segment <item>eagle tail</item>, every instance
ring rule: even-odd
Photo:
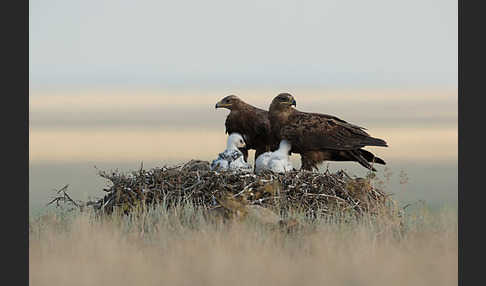
[[[377,157],[372,153],[368,151],[363,149],[359,149],[359,151],[360,155],[364,157],[368,162],[373,162],[379,164],[386,165],[386,162],[382,159],[378,157]]]
[[[364,167],[373,171],[377,171],[376,170],[367,160],[358,150],[353,150],[349,152],[356,160],[358,163]]]
[[[369,138],[366,138],[365,142],[362,142],[369,146],[373,146],[388,147],[387,142],[381,139],[372,137],[367,137]]]

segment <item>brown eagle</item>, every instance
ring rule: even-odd
[[[227,135],[236,132],[242,134],[245,141],[246,145],[243,149],[239,149],[243,152],[245,161],[247,161],[248,155],[248,150],[252,149],[256,150],[255,155],[255,159],[261,154],[268,151],[272,151],[278,148],[278,142],[273,137],[268,116],[268,111],[255,107],[246,103],[233,94],[225,97],[216,103],[216,108],[226,108],[230,110],[225,122],[226,131]]]
[[[302,169],[307,170],[317,169],[317,165],[324,161],[355,161],[367,168],[376,171],[370,163],[386,164],[382,159],[377,157],[370,152],[361,148],[365,146],[380,146],[387,147],[387,143],[384,140],[372,137],[363,130],[367,129],[352,124],[331,115],[314,113],[308,113],[299,111],[291,106],[296,106],[296,102],[292,95],[285,93],[281,93],[273,99],[269,109],[269,117],[273,134],[277,140],[287,139],[291,144],[292,148],[291,152],[301,154]]]

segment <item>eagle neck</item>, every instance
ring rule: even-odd
[[[274,118],[273,119],[278,121],[280,124],[281,125],[286,125],[288,121],[289,116],[294,112],[294,110],[290,108],[290,109],[281,110],[274,113],[273,114]]]
[[[249,105],[242,101],[239,101],[235,106],[235,110],[237,111],[245,109],[247,109]]]
[[[289,117],[295,110],[291,108],[287,109],[284,109],[272,108],[271,112],[270,110],[269,118],[271,126],[272,132],[274,135],[275,139],[280,140],[282,139],[280,135],[280,131],[283,126],[287,125],[288,119]]]

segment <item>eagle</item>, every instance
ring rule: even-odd
[[[368,146],[375,146],[388,147],[387,143],[381,139],[372,137],[367,133],[365,128],[349,123],[332,115],[302,112],[292,107],[297,105],[293,96],[288,93],[281,93],[273,99],[269,109],[269,118],[271,125],[273,136],[279,140],[288,140],[292,146],[291,153],[300,153],[301,157],[302,169],[311,171],[317,168],[318,164],[324,161],[356,161],[361,165],[371,170],[376,171],[370,163],[387,164],[382,159],[377,157],[372,153],[361,148]]]
[[[215,108],[226,108],[230,110],[225,122],[226,134],[239,133],[243,136],[246,146],[240,149],[244,155],[244,160],[247,161],[248,157],[248,150],[253,149],[255,150],[255,160],[260,154],[277,149],[279,142],[273,136],[268,115],[268,111],[255,107],[244,102],[238,97],[234,95],[230,95],[225,97],[215,104]]]

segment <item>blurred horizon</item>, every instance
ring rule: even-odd
[[[144,158],[151,154],[163,155],[167,159],[190,159],[191,149],[196,150],[194,153],[208,159],[210,154],[220,151],[225,147],[224,120],[229,111],[225,109],[215,110],[214,104],[227,94],[215,91],[203,93],[178,93],[163,91],[104,91],[96,92],[92,91],[65,93],[32,93],[30,97],[30,137],[36,144],[31,146],[30,159],[36,161],[74,161],[89,157],[105,161],[135,160]],[[295,94],[298,110],[331,114],[353,123],[366,127],[372,136],[385,139],[391,147],[385,148],[368,147],[377,150],[392,158],[406,157],[410,159],[451,160],[457,158],[457,150],[453,150],[457,134],[457,91],[446,89],[439,91],[384,90],[380,91],[366,90],[343,91],[343,90],[322,91],[309,89]],[[240,98],[250,104],[265,109],[276,94],[248,90],[239,94]],[[94,146],[89,141],[93,138],[110,138],[114,143],[107,146]],[[157,150],[157,144],[162,144],[164,139],[179,136],[176,145],[166,141],[170,147],[165,147],[165,152]],[[73,145],[55,144],[61,138],[71,141]],[[144,146],[140,149],[131,147],[135,145]],[[421,146],[422,142],[428,142],[426,146]],[[407,109],[414,113],[407,115]],[[394,98],[387,98],[391,93]],[[196,144],[192,141],[199,139]]]

